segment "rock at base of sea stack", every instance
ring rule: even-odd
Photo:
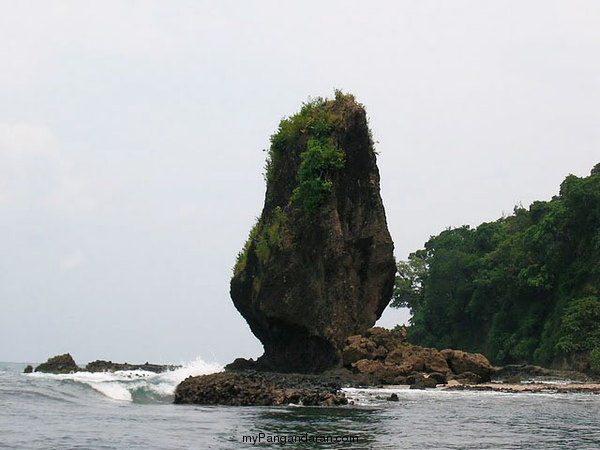
[[[261,406],[297,404],[307,406],[334,406],[347,404],[347,400],[339,384],[324,381],[314,376],[306,375],[245,371],[243,372],[224,372],[187,378],[178,385],[176,389],[174,402],[178,404],[228,405],[235,406]]]
[[[368,329],[363,335],[348,336],[343,352],[343,363],[345,367],[366,377],[371,385],[382,384],[410,384],[417,388],[434,387],[439,384],[444,384],[449,380],[455,379],[462,383],[474,384],[489,381],[497,369],[492,366],[485,356],[480,354],[448,349],[440,351],[434,348],[426,348],[411,344],[406,341],[405,332],[393,333],[389,330],[379,327]]]

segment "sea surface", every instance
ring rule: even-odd
[[[69,375],[21,374],[25,364],[0,363],[0,448],[20,449],[188,449],[282,448],[431,449],[567,448],[571,449],[600,448],[600,395],[581,393],[559,394],[535,393],[508,393],[394,389],[347,389],[346,393],[356,404],[343,407],[240,407],[172,405],[174,387],[185,377],[219,371],[222,367],[198,360],[172,372],[157,374],[139,371],[93,374],[82,373]],[[398,403],[385,400],[393,391],[399,396]]]

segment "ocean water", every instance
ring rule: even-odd
[[[289,406],[285,407],[241,407],[172,405],[174,387],[184,377],[218,371],[222,367],[197,360],[175,371],[162,374],[134,371],[109,374],[75,374],[69,375],[21,374],[25,364],[0,363],[0,448],[25,449],[210,449],[261,448],[441,449],[558,448],[572,449],[600,448],[600,394],[506,393],[395,389],[347,389],[346,393],[356,404],[337,408]],[[399,396],[398,403],[385,400],[393,391]]]

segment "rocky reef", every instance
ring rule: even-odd
[[[126,370],[141,370],[159,373],[178,368],[181,366],[152,364],[147,362],[143,364],[115,363],[111,361],[98,360],[88,363],[84,368],[80,368],[69,353],[50,357],[46,362],[39,365],[35,368],[35,372],[59,374],[79,372],[112,372]],[[30,366],[26,366],[24,373],[31,373],[34,369]]]
[[[490,380],[496,370],[483,355],[453,350],[439,350],[410,345],[402,333],[394,333],[384,328],[376,327],[367,330],[364,334],[351,336],[346,339],[343,351],[343,367],[338,367],[316,374],[275,373],[256,371],[256,362],[238,359],[228,366],[225,372],[186,378],[176,389],[175,403],[218,404],[243,406],[248,405],[280,405],[295,404],[325,406],[342,405],[348,402],[341,388],[349,387],[393,385],[410,385],[411,389],[435,388],[448,383],[458,386],[465,384],[475,384]]]
[[[142,370],[156,373],[160,373],[180,367],[175,365],[164,365],[154,364],[146,362],[142,364],[116,363],[111,361],[97,360],[87,364],[84,371],[95,372],[112,372],[126,370]]]
[[[362,334],[348,337],[343,352],[343,367],[337,367],[318,374],[300,374],[261,372],[254,370],[256,362],[240,359],[226,367],[226,371],[209,375],[189,377],[177,386],[174,403],[215,404],[242,406],[253,405],[287,405],[291,403],[308,406],[333,406],[351,404],[341,388],[348,387],[407,386],[411,389],[483,390],[507,392],[600,392],[600,384],[579,372],[553,370],[526,364],[493,367],[484,355],[449,349],[441,350],[413,345],[407,342],[405,332],[395,332],[379,327],[373,327]],[[398,395],[394,393],[385,399],[398,402]]]
[[[361,333],[373,325],[380,316],[391,298],[395,272],[393,248],[379,191],[379,175],[376,158],[364,108],[350,95],[345,95],[338,91],[334,100],[319,99],[304,105],[299,113],[281,122],[277,133],[272,136],[265,177],[267,183],[264,208],[244,248],[238,256],[231,284],[231,294],[234,304],[265,348],[255,368],[283,372],[317,373],[340,364],[342,352],[347,336]]]
[[[344,393],[340,392],[341,385],[325,378],[314,375],[290,374],[284,374],[264,372],[247,371],[243,372],[224,372],[196,377],[189,377],[177,386],[175,394],[175,403],[209,404],[241,406],[255,405],[260,406],[297,404],[307,406],[327,406],[344,405],[348,403]]]

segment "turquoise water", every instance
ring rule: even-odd
[[[549,448],[600,448],[600,396],[596,394],[561,394],[422,391],[403,389],[349,389],[346,394],[355,401],[355,405],[335,408],[303,407],[208,407],[171,404],[175,384],[188,375],[218,371],[218,366],[197,361],[178,371],[166,374],[133,373],[56,375],[22,375],[23,364],[0,364],[0,448],[22,449],[203,449],[260,448],[444,449]],[[389,402],[384,399],[395,391],[401,401]],[[302,442],[311,439],[331,442]]]

